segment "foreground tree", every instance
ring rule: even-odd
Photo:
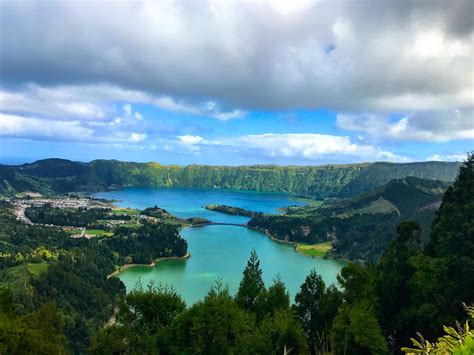
[[[412,258],[411,263],[416,271],[410,281],[412,296],[413,315],[411,321],[415,329],[430,338],[438,336],[444,324],[454,325],[456,320],[461,321],[466,318],[462,302],[470,303],[474,301],[474,217],[474,157],[471,153],[459,170],[459,174],[452,186],[445,193],[442,204],[433,223],[431,240],[426,252],[422,255]]]
[[[333,327],[334,351],[341,354],[348,353],[356,355],[361,354],[385,354],[388,350],[388,346],[379,323],[376,312],[378,301],[375,290],[376,272],[371,268],[357,264],[351,264],[342,269],[341,273],[338,277],[338,281],[344,287],[343,298],[343,302],[334,321]]]
[[[240,283],[238,291],[235,298],[236,303],[244,310],[251,312],[255,312],[258,299],[261,292],[265,290],[264,283],[262,277],[262,271],[260,267],[260,263],[256,251],[252,250],[251,254],[243,273],[243,277]]]
[[[116,316],[116,323],[102,329],[98,332],[88,351],[93,354],[116,353],[127,353],[139,350],[143,353],[156,353],[159,348],[162,353],[170,351],[173,341],[169,332],[169,327],[174,319],[185,310],[185,303],[173,288],[165,287],[155,287],[151,282],[145,289],[139,281],[133,290],[127,295]]]
[[[230,295],[227,288],[219,283],[211,289],[203,301],[198,302],[182,313],[178,316],[171,326],[171,334],[173,334],[173,347],[175,353],[184,354],[240,354],[251,353],[256,340],[255,324],[251,315],[239,308]]]
[[[407,221],[399,224],[397,228],[397,238],[393,240],[382,256],[376,268],[378,272],[377,287],[377,292],[380,305],[380,309],[381,323],[386,331],[386,336],[391,339],[391,344],[394,348],[398,348],[408,340],[410,335],[415,331],[410,325],[410,319],[413,315],[412,304],[412,294],[409,281],[414,275],[415,269],[411,264],[411,258],[421,254],[422,251],[420,238],[421,230],[419,226],[416,222]]]
[[[327,289],[321,276],[313,269],[305,280],[295,298],[294,310],[298,318],[302,324],[306,334],[309,348],[312,354],[320,352],[329,352],[330,348],[330,333],[333,320],[342,301],[341,293],[333,286]]]

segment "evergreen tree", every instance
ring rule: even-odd
[[[255,309],[256,318],[258,322],[265,318],[273,315],[279,310],[290,310],[290,297],[288,292],[284,283],[278,275],[268,290],[262,289],[257,298]]]
[[[397,228],[397,238],[393,240],[381,258],[377,267],[378,272],[377,289],[377,293],[380,301],[381,317],[381,322],[387,331],[386,334],[392,341],[394,348],[398,348],[408,340],[410,336],[415,330],[409,326],[409,321],[412,316],[411,311],[411,293],[409,281],[413,275],[415,270],[410,263],[410,258],[414,256],[418,255],[422,252],[420,238],[421,231],[419,225],[415,222],[407,221],[399,224]]]
[[[210,290],[204,300],[198,302],[180,314],[172,323],[170,332],[173,342],[173,354],[244,354],[253,353],[257,335],[255,323],[252,316],[238,307],[230,295],[227,289],[218,284]]]
[[[333,350],[335,353],[366,354],[383,354],[388,351],[388,347],[377,318],[376,310],[378,307],[378,302],[377,295],[375,291],[376,279],[376,272],[373,268],[358,264],[350,264],[341,270],[338,280],[344,289],[343,296],[343,302],[339,309],[333,324]]]
[[[249,312],[255,312],[259,294],[265,289],[264,283],[262,277],[262,271],[260,267],[260,263],[256,251],[252,250],[251,254],[243,273],[243,277],[240,283],[238,291],[235,297],[236,303],[243,309]]]
[[[321,276],[313,269],[305,280],[295,298],[295,304],[294,308],[299,320],[300,320],[307,335],[309,348],[312,353],[316,353],[322,351],[329,351],[329,337],[332,321],[336,314],[341,301],[341,294],[333,287],[327,289]]]
[[[447,324],[452,325],[458,320],[466,319],[463,307],[463,302],[470,303],[474,301],[474,170],[474,155],[470,154],[459,170],[459,174],[452,186],[445,193],[442,204],[433,223],[431,240],[425,255],[412,258],[412,264],[416,271],[410,282],[413,296],[412,302],[414,311],[413,321],[417,330],[427,337],[439,336],[443,325]]]
[[[255,343],[255,348],[253,353],[262,354],[307,354],[307,345],[306,338],[300,323],[295,318],[293,313],[288,309],[285,310],[279,309],[271,316],[264,319],[259,329],[259,335],[258,339]]]

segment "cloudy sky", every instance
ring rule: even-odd
[[[0,0],[0,160],[11,164],[49,157],[60,157],[84,161],[100,158],[182,164],[311,164],[388,161],[462,160],[466,153],[474,149],[474,2],[469,0],[325,1],[302,0],[248,1],[199,0],[193,1],[28,1]]]

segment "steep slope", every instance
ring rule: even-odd
[[[455,178],[461,163],[438,162],[433,161],[431,162],[420,162],[400,164],[381,162],[369,165],[364,171],[338,192],[338,197],[347,197],[354,196],[372,190],[389,182],[390,180],[403,178],[408,176],[412,176],[424,179],[433,179],[447,181],[453,181]]]
[[[371,192],[343,200],[329,200],[320,207],[310,207],[290,208],[284,216],[264,216],[255,218],[250,221],[249,225],[267,230],[270,234],[279,239],[310,244],[330,240],[334,241],[333,255],[354,260],[371,260],[379,257],[389,242],[395,237],[396,225],[401,221],[409,219],[418,221],[422,228],[422,240],[427,243],[430,230],[430,226],[441,200],[443,192],[450,186],[446,182],[409,177],[402,179],[396,179],[381,187]]]
[[[227,188],[291,193],[327,197],[343,195],[352,196],[380,186],[398,176],[404,177],[408,176],[425,177],[450,181],[454,180],[459,163],[441,163],[435,162],[396,164],[372,163],[340,165],[306,166],[283,166],[265,165],[243,166],[208,166],[204,165],[176,166],[167,166],[154,163],[137,163],[112,160],[96,160],[89,163],[74,162],[61,159],[48,159],[18,166],[0,166],[0,173],[2,178],[0,191],[6,192],[10,190],[22,191],[29,190],[43,192],[53,191],[59,193],[74,191],[92,192],[129,186],[190,187]]]

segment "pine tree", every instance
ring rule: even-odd
[[[295,297],[296,306],[295,308],[301,320],[310,333],[316,322],[316,313],[321,300],[324,294],[325,288],[325,284],[320,275],[313,269],[306,278],[304,283],[301,286],[300,292]]]
[[[442,204],[433,222],[431,238],[426,254],[412,259],[412,263],[416,271],[410,282],[413,294],[412,303],[416,319],[416,329],[426,337],[432,337],[439,336],[443,325],[452,325],[465,318],[463,302],[470,304],[474,299],[474,159],[474,155],[470,154],[462,166],[454,183],[445,193]]]
[[[243,277],[240,283],[238,291],[234,301],[243,309],[250,312],[255,312],[258,296],[265,288],[262,276],[262,271],[260,267],[260,263],[256,251],[252,250],[251,254],[246,267],[243,273]]]

